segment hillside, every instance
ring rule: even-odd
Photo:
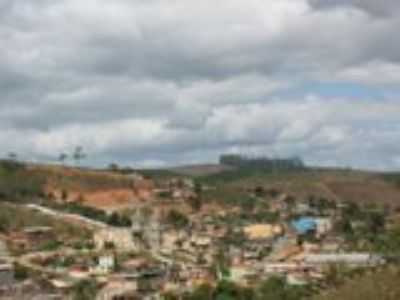
[[[345,170],[310,169],[273,171],[257,167],[242,167],[234,169],[219,169],[209,166],[190,167],[184,170],[185,175],[169,170],[153,170],[142,173],[87,169],[59,166],[25,164],[8,161],[0,164],[0,233],[14,254],[23,255],[41,250],[51,251],[71,247],[78,251],[97,247],[96,237],[107,241],[111,235],[112,247],[103,241],[101,250],[108,252],[110,247],[125,249],[125,237],[135,242],[128,245],[140,245],[140,249],[155,248],[155,257],[171,257],[185,267],[188,260],[205,273],[211,289],[215,288],[216,299],[270,299],[308,299],[318,294],[314,300],[398,299],[398,270],[386,268],[378,272],[351,272],[347,269],[325,269],[332,266],[330,260],[319,266],[310,266],[306,259],[307,255],[323,254],[323,247],[331,247],[333,242],[336,250],[347,255],[362,251],[387,255],[393,262],[392,253],[398,253],[398,215],[394,210],[400,208],[400,188],[397,175]],[[294,228],[293,221],[301,216],[313,216],[332,224],[328,229],[315,228],[305,235]],[[28,247],[20,249],[16,236],[32,232],[32,228],[55,233],[48,236],[39,244],[35,237],[26,239]],[[276,259],[276,252],[280,264],[286,266],[284,272],[272,271],[277,276],[264,282],[258,279],[272,274],[258,267]],[[214,273],[215,263],[231,272],[227,287],[223,281],[219,285]],[[83,260],[80,252],[75,252],[78,263],[90,267],[91,259]],[[293,278],[308,283],[300,288],[288,281]],[[332,202],[341,203],[355,202],[362,205],[331,205]],[[209,261],[198,261],[199,254],[210,257]],[[295,248],[296,258],[286,255]],[[225,250],[233,247],[239,250],[233,253]],[[236,275],[244,273],[250,275],[237,279]],[[376,283],[382,283],[376,288],[370,288]],[[338,266],[345,260],[339,257]],[[124,254],[119,254],[118,259],[124,259]],[[137,246],[128,246],[131,252]],[[162,249],[171,249],[166,255]],[[109,274],[119,274],[116,269]],[[300,209],[308,204],[305,212]],[[250,289],[242,289],[250,283]],[[251,253],[247,257],[240,253]],[[372,205],[386,207],[381,209]],[[294,262],[297,270],[292,269]]]
[[[257,169],[237,169],[239,170],[226,171],[198,178],[199,181],[206,185],[213,187],[206,195],[211,200],[226,199],[230,197],[238,197],[246,195],[250,191],[260,187],[266,190],[275,190],[293,196],[297,199],[306,199],[312,196],[325,198],[330,200],[346,202],[350,201],[367,204],[376,204],[388,206],[395,208],[400,207],[400,186],[393,176],[389,177],[385,175],[372,172],[351,171],[345,170],[313,170],[278,172],[270,172]]]
[[[399,287],[400,271],[396,268],[389,268],[376,272],[372,272],[362,277],[351,279],[344,284],[333,291],[328,291],[321,295],[312,299],[314,300],[378,300],[376,299],[385,300],[396,300],[400,299],[400,285]]]
[[[79,201],[86,205],[106,209],[112,209],[128,207],[140,201],[148,199],[151,195],[151,191],[153,186],[151,181],[108,171],[103,171],[51,165],[45,165],[31,164],[25,165],[17,163],[3,162],[0,167],[0,192],[4,191],[4,198],[9,198],[9,200],[15,200],[15,198],[22,198],[29,197],[28,202],[34,201],[33,196],[46,196],[51,199],[61,199],[65,201]]]
[[[179,175],[190,176],[198,177],[199,176],[207,176],[222,173],[220,172],[232,171],[236,169],[234,167],[218,164],[201,164],[197,165],[189,165],[176,167],[168,169],[169,171]]]
[[[225,204],[229,204],[248,196],[250,192],[260,187],[265,190],[275,190],[294,197],[299,200],[317,197],[335,201],[346,202],[350,201],[367,204],[376,204],[400,208],[400,191],[399,176],[395,174],[384,174],[369,172],[342,170],[320,170],[314,169],[273,172],[257,168],[241,168],[237,169],[216,165],[206,165],[179,167],[166,170],[145,170],[141,172],[147,179],[141,177],[104,170],[95,170],[49,165],[11,165],[2,163],[0,167],[0,196],[19,198],[28,194],[33,202],[32,195],[45,195],[58,199],[63,198],[68,201],[80,201],[87,205],[108,210],[129,208],[152,198],[154,189],[159,182],[164,182],[177,177],[189,177],[207,187],[203,194],[204,200]]]

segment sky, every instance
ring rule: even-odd
[[[15,152],[23,160],[55,162],[61,152],[71,153],[75,147],[82,146],[87,156],[84,165],[105,166],[112,162],[131,167],[154,167],[217,161],[220,153],[237,153],[275,157],[300,156],[310,165],[347,167],[382,170],[400,170],[400,42],[398,37],[400,25],[400,1],[396,0],[149,0],[34,0],[0,0],[0,157],[7,157],[9,152]]]

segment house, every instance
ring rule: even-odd
[[[320,252],[321,248],[320,244],[308,242],[303,242],[302,246],[305,253],[315,253]]]
[[[384,259],[378,255],[374,255],[367,253],[337,253],[335,254],[306,254],[304,257],[304,262],[311,265],[339,264],[344,264],[355,267],[363,267],[380,265],[385,263]]]
[[[129,274],[134,274],[132,275],[138,274],[147,267],[148,263],[148,262],[145,258],[139,257],[137,258],[133,258],[126,261],[122,264],[122,267],[123,271]]]
[[[53,279],[49,280],[50,284],[56,289],[61,291],[62,290],[67,290],[73,287],[76,283],[75,281],[71,280],[55,278],[56,279]]]
[[[298,214],[309,214],[311,212],[311,208],[309,204],[305,202],[297,202],[295,206],[295,212]]]
[[[316,218],[308,217],[303,217],[291,222],[292,227],[294,228],[297,233],[301,235],[306,234],[310,232],[315,232],[317,229],[317,223],[315,219]]]
[[[259,273],[257,269],[252,266],[241,264],[237,265],[233,265],[230,269],[230,280],[231,280],[236,283],[242,285],[248,285],[255,281],[258,276],[259,278]]]
[[[28,235],[32,237],[38,238],[45,237],[53,237],[54,232],[52,227],[42,226],[33,226],[31,227],[26,227],[23,231]]]
[[[163,232],[163,227],[160,222],[160,221],[154,218],[153,217],[146,225],[145,229],[143,233],[143,236],[149,247],[153,249],[160,249],[162,244]]]
[[[343,243],[344,243],[342,239],[338,238],[331,237],[331,238],[325,238],[321,246],[321,251],[325,253],[337,253],[341,247]]]
[[[275,251],[271,256],[271,259],[277,261],[283,261],[290,258],[295,256],[301,253],[302,252],[302,248],[300,246],[296,245],[292,245],[288,244]]]
[[[36,282],[32,280],[26,280],[21,283],[17,283],[4,288],[0,288],[0,298],[5,300],[7,299],[12,300],[16,299],[21,300],[60,300],[65,299],[65,295],[61,295],[63,293],[55,292],[51,289],[44,288]]]
[[[325,235],[330,232],[333,228],[333,223],[331,219],[329,218],[314,218],[314,220],[316,224],[316,233],[319,235]]]
[[[282,226],[278,225],[264,224],[255,224],[253,225],[245,226],[243,230],[246,236],[249,240],[264,240],[273,238],[282,234],[283,230]]]
[[[308,284],[308,276],[304,273],[290,273],[286,275],[286,280],[287,284],[294,286],[303,286]]]
[[[13,247],[13,248],[17,249],[21,251],[24,251],[28,249],[32,246],[31,242],[27,234],[26,234],[22,232],[12,232],[8,235],[8,239],[11,243]]]
[[[96,268],[96,272],[102,274],[107,274],[114,270],[115,266],[115,257],[112,255],[102,255],[104,256],[100,256],[98,261],[98,265]]]
[[[37,249],[37,247],[45,242],[49,241],[53,241],[57,239],[54,232],[53,228],[49,227],[41,226],[37,226],[33,227],[27,227],[22,230],[9,233],[8,238],[15,250],[16,249],[22,251]]]
[[[164,232],[163,236],[161,252],[168,255],[172,254],[175,250],[179,249],[182,244],[184,239],[180,233],[176,231],[166,231],[168,232]]]
[[[137,292],[138,288],[138,283],[135,281],[129,281],[121,279],[114,279],[109,281],[103,289],[101,289],[96,298],[96,300],[138,300],[142,299]]]
[[[71,278],[79,280],[86,279],[90,277],[90,272],[86,267],[82,266],[74,266],[70,268],[68,274]]]
[[[111,247],[115,247],[116,250],[123,251],[134,251],[138,249],[138,244],[134,241],[132,232],[128,229],[106,228],[107,229],[102,229],[94,233],[94,237],[93,237],[96,248],[100,250]]]
[[[310,266],[296,262],[279,262],[277,263],[273,262],[269,262],[264,265],[264,272],[267,274],[285,274],[291,272],[304,272],[310,269]]]
[[[191,244],[199,249],[204,249],[210,246],[212,241],[210,237],[204,236],[193,236],[191,239]]]

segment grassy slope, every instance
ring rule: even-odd
[[[274,188],[286,193],[294,195],[298,199],[306,199],[311,195],[322,197],[333,200],[349,201],[353,201],[361,203],[371,203],[396,206],[400,208],[400,185],[397,181],[400,177],[388,177],[378,174],[365,172],[342,170],[327,170],[291,171],[275,173],[260,170],[242,169],[243,170],[227,171],[207,176],[201,177],[198,180],[204,184],[216,187],[205,195],[209,199],[220,199],[232,197],[241,197],[247,194],[246,190],[258,186],[262,186],[265,188]]]
[[[23,229],[27,227],[36,226],[45,226],[51,227],[61,236],[67,236],[71,237],[78,236],[83,236],[89,233],[81,228],[61,221],[54,218],[49,217],[38,212],[34,212],[25,208],[8,203],[4,203],[0,202],[0,232],[7,232],[18,231]]]
[[[32,174],[44,176],[47,184],[59,188],[90,191],[105,188],[126,188],[132,186],[132,180],[127,176],[105,171],[99,171],[57,166],[43,166],[36,165],[27,167]]]
[[[394,204],[400,207],[400,174],[381,174],[344,170],[320,170],[271,172],[259,169],[245,169],[227,170],[221,169],[222,172],[193,177],[198,181],[214,189],[205,192],[205,199],[222,201],[244,197],[249,194],[247,190],[259,186],[267,188],[274,188],[286,193],[294,195],[298,199],[305,199],[312,195],[334,200],[351,201],[371,203]],[[43,182],[46,187],[88,192],[92,191],[123,188],[130,188],[132,184],[132,179],[125,175],[104,171],[85,170],[55,166],[44,166],[32,165],[18,173],[25,183],[37,178],[36,182]],[[173,177],[181,176],[170,170],[142,170],[139,172],[157,181]],[[0,181],[5,176],[4,171],[0,167]]]
[[[313,300],[387,300],[396,300],[400,299],[400,272],[398,268],[391,267],[386,269],[375,272],[372,272],[360,278],[352,279],[347,282],[342,286],[334,290],[326,292],[313,298]]]

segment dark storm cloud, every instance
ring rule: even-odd
[[[375,16],[384,17],[398,15],[400,12],[400,2],[396,0],[383,0],[379,1],[375,0],[309,0],[312,6],[316,8],[328,8],[341,7],[339,6],[346,7],[351,7],[363,10]]]

